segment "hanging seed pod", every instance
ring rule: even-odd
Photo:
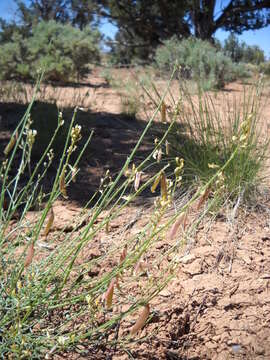
[[[28,248],[26,257],[24,263],[24,268],[26,269],[32,262],[34,255],[34,243],[32,242]]]
[[[166,152],[167,157],[169,155],[169,151],[170,145],[169,147],[169,143],[166,139],[165,144],[165,148],[166,150],[165,149]]]
[[[157,163],[161,163],[160,162],[162,158],[162,153],[163,155],[162,150],[161,148],[160,148],[157,153]]]
[[[164,101],[162,102],[161,111],[161,121],[164,123],[166,123],[166,111],[167,107]]]
[[[106,222],[105,230],[106,234],[109,234],[109,221]]]
[[[131,335],[135,335],[140,329],[142,329],[145,324],[147,319],[148,319],[150,312],[150,308],[149,304],[146,304],[143,309],[140,315],[135,324],[131,329],[130,332]]]
[[[105,294],[105,300],[107,309],[110,309],[112,306],[112,302],[114,290],[115,283],[115,279],[112,279],[110,284]]]
[[[141,179],[141,177],[142,173],[143,172],[140,171],[136,172],[134,183],[134,188],[136,192],[139,188]]]
[[[51,209],[49,211],[49,217],[46,227],[44,231],[44,235],[46,238],[49,233],[49,231],[50,231],[54,221],[54,212],[52,206]]]
[[[184,216],[185,215],[181,214],[172,226],[170,231],[169,234],[169,239],[172,240],[174,239],[178,231],[181,224],[182,224],[184,220]]]
[[[18,132],[16,132],[15,135],[12,136],[9,142],[6,146],[4,150],[4,152],[5,156],[9,156],[8,155],[15,145],[18,138]]]
[[[65,178],[65,166],[64,166],[61,173],[59,181],[59,187],[60,191],[63,196],[63,197],[67,199],[68,198],[66,189]]]
[[[168,196],[167,185],[166,177],[163,171],[161,174],[160,180],[161,192],[161,194],[162,200],[166,201]]]
[[[159,174],[156,178],[151,188],[151,192],[154,193],[156,189],[159,184],[161,176],[161,174]]]
[[[199,201],[197,206],[197,210],[199,210],[207,200],[209,196],[211,189],[209,186],[205,191],[203,195],[201,197]]]
[[[127,255],[127,245],[125,245],[123,250],[120,256],[119,264],[122,264],[125,259]]]

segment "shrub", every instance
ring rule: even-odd
[[[264,74],[268,76],[270,76],[270,61],[264,63],[261,63],[259,66],[259,71]]]
[[[99,32],[86,29],[82,31],[67,24],[61,24],[53,21],[42,22],[35,26],[30,37],[25,38],[15,30],[12,36],[12,41],[4,44],[0,46],[0,64],[1,72],[0,77],[3,79],[36,79],[37,73],[41,68],[46,70],[45,77],[47,80],[58,81],[64,81],[78,79],[86,75],[88,71],[87,64],[99,60],[99,52],[98,45],[100,37]]]
[[[204,89],[216,88],[220,88],[224,87],[225,83],[234,80],[240,76],[247,76],[247,73],[242,65],[233,64],[230,58],[224,55],[221,51],[217,51],[216,48],[209,43],[198,39],[191,38],[180,41],[175,38],[172,38],[164,42],[163,46],[159,47],[156,52],[155,59],[158,68],[164,71],[172,71],[173,68],[176,62],[180,65],[181,71],[181,75],[187,78],[191,78],[199,82]]]

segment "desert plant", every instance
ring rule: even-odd
[[[180,74],[181,78],[190,78],[196,80],[201,85],[203,89],[220,88],[224,87],[225,83],[236,79],[238,77],[249,76],[242,65],[233,64],[230,58],[224,55],[221,51],[217,51],[216,48],[209,43],[201,40],[191,38],[180,41],[174,37],[169,40],[165,41],[163,45],[157,49],[155,56],[155,61],[158,68],[163,71],[171,71],[176,62],[180,67]]]
[[[187,99],[187,106],[182,108],[179,120],[170,136],[171,152],[175,156],[183,157],[185,161],[185,173],[182,180],[188,187],[192,184],[206,184],[212,176],[231,156],[235,149],[239,147],[238,152],[225,170],[221,173],[215,189],[219,189],[221,198],[237,199],[240,192],[246,200],[254,198],[255,191],[261,183],[261,178],[266,160],[266,151],[270,142],[261,132],[260,115],[262,84],[246,91],[239,104],[239,99],[229,100],[224,104],[227,109],[224,115],[224,106],[220,110],[215,103],[215,99],[206,93],[200,93],[196,96],[191,96],[186,88],[182,87],[182,97]]]
[[[45,22],[43,21],[34,27],[31,35],[26,38],[16,31],[13,34],[12,41],[2,44],[0,48],[0,62],[1,72],[0,77],[3,79],[15,79],[32,80],[37,78],[37,72],[41,69],[45,68],[45,79],[55,81],[60,81],[64,82],[70,80],[79,79],[86,75],[89,71],[87,65],[91,62],[96,62],[99,58],[99,52],[98,45],[100,37],[99,32],[86,29],[82,31],[67,24],[65,25],[53,21]]]
[[[1,258],[0,287],[0,331],[1,337],[0,352],[3,357],[38,358],[52,356],[56,353],[75,349],[78,344],[94,350],[102,343],[116,343],[120,331],[122,344],[128,345],[131,336],[135,336],[147,322],[152,312],[152,301],[178,271],[179,263],[178,251],[192,234],[203,217],[210,208],[218,188],[217,183],[223,174],[246,145],[250,132],[251,117],[244,116],[233,148],[228,158],[218,164],[219,168],[177,208],[173,202],[189,163],[177,157],[163,164],[159,158],[166,139],[175,126],[183,104],[182,97],[176,102],[166,132],[156,139],[148,155],[140,163],[134,164],[134,156],[158,114],[163,108],[166,92],[161,98],[153,115],[149,120],[139,140],[116,177],[112,178],[109,172],[105,174],[97,191],[82,210],[56,234],[50,234],[56,217],[54,210],[55,202],[60,196],[66,198],[71,190],[71,183],[78,170],[79,161],[90,140],[90,136],[75,160],[71,160],[77,145],[81,140],[82,129],[76,124],[76,110],[69,125],[62,154],[59,159],[56,174],[51,180],[52,190],[44,195],[41,187],[43,178],[52,162],[54,141],[63,124],[62,113],[58,114],[56,129],[43,154],[26,176],[33,146],[37,135],[32,125],[30,115],[34,99],[30,104],[25,114],[14,131],[4,151],[5,159],[1,166],[0,229]],[[100,255],[82,262],[76,262],[98,236],[110,232],[110,223],[125,212],[128,204],[149,187],[156,195],[145,225],[139,231],[125,236],[117,242],[108,241]],[[154,166],[160,166],[156,173],[150,173],[142,182],[141,175],[154,157]],[[186,223],[187,212],[196,202],[201,214]],[[42,205],[35,217],[29,217],[29,210],[37,200]],[[133,327],[128,317],[140,307],[144,307]],[[147,278],[139,276],[143,258],[147,259]],[[168,247],[162,251],[158,245],[159,240],[166,237]],[[124,324],[129,330],[129,337],[121,331]],[[17,222],[9,223],[17,211]],[[212,199],[208,199],[210,187]],[[100,271],[94,271],[98,264]],[[21,187],[22,176],[25,181]],[[182,223],[185,233],[180,229]],[[173,216],[167,215],[173,210]],[[51,249],[50,244],[57,245]],[[17,171],[12,171],[15,165]]]

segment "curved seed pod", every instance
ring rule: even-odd
[[[172,240],[174,239],[178,231],[180,226],[184,219],[184,215],[182,213],[182,216],[181,214],[172,226],[171,229],[169,233],[169,239]]]
[[[67,199],[68,198],[66,189],[65,178],[65,166],[64,166],[61,173],[59,181],[59,187],[60,191],[63,196],[63,197]]]
[[[166,123],[166,111],[167,107],[164,101],[162,102],[161,111],[161,121],[164,123]]]
[[[169,155],[170,149],[170,145],[168,141],[168,140],[165,141],[165,145],[166,151],[165,149],[166,155]]]
[[[142,172],[140,171],[139,170],[136,174],[134,182],[134,188],[136,192],[139,188],[141,179]]]
[[[157,156],[157,161],[159,164],[162,158],[162,153],[163,155],[161,147],[158,151]]]
[[[105,230],[106,234],[109,234],[110,226],[109,225],[109,221],[106,222]]]
[[[146,304],[143,309],[141,313],[134,326],[131,328],[130,333],[132,335],[136,334],[140,329],[142,329],[145,324],[145,323],[149,316],[150,312],[150,308],[149,304]]]
[[[115,283],[115,279],[112,279],[110,284],[105,294],[105,300],[107,309],[111,308],[112,306],[112,302],[114,290]]]
[[[205,191],[203,195],[201,197],[199,201],[197,206],[197,210],[199,210],[206,201],[208,199],[211,189],[209,186]]]
[[[54,221],[54,212],[52,206],[49,212],[49,217],[46,227],[44,231],[44,235],[46,238],[49,233],[49,231],[50,231]]]
[[[161,196],[164,201],[167,200],[168,195],[167,188],[167,184],[166,177],[163,171],[161,174],[160,180],[161,192]]]
[[[161,176],[160,173],[156,178],[151,188],[151,192],[154,193],[156,189],[159,184]]]
[[[4,150],[4,154],[7,156],[13,148],[15,145],[18,138],[18,132],[16,132],[15,135],[13,135],[10,139],[9,143],[6,146]]]
[[[26,269],[32,262],[34,255],[34,243],[32,242],[30,246],[29,245],[27,253],[24,263],[24,268]]]
[[[127,255],[127,245],[125,245],[123,250],[120,256],[119,264],[121,264],[125,259]]]

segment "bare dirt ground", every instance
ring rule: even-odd
[[[241,210],[233,224],[228,221],[225,214],[209,226],[206,220],[200,227],[192,243],[185,247],[179,257],[179,269],[177,277],[160,294],[151,305],[152,319],[139,334],[138,341],[131,345],[128,352],[121,348],[110,349],[105,347],[90,349],[83,355],[73,353],[58,355],[54,359],[167,359],[171,360],[230,359],[270,359],[270,203],[269,180],[258,203],[251,209]],[[63,228],[68,220],[80,210],[89,194],[95,190],[104,171],[109,168],[115,175],[135,144],[145,124],[145,119],[135,120],[121,114],[121,100],[116,91],[108,87],[95,71],[90,80],[90,87],[87,82],[76,89],[69,87],[58,89],[59,98],[69,99],[71,104],[78,91],[89,92],[88,100],[80,105],[85,111],[81,111],[80,123],[86,128],[95,130],[95,137],[81,165],[82,172],[79,176],[68,201],[58,201],[54,209],[56,221],[53,228],[52,235]],[[140,210],[141,215],[136,220],[136,227],[140,228],[147,221],[148,211],[153,201],[152,197],[142,198],[130,208],[115,224],[111,224],[110,241],[117,241],[122,230],[128,232],[133,230],[123,230]],[[8,140],[10,124],[15,124],[17,115],[23,112],[24,108],[19,106],[14,114],[14,104],[0,103],[0,112],[2,119],[2,126],[0,132],[1,152]],[[227,86],[225,90],[216,94],[215,101],[222,104],[226,96],[237,97],[242,94],[242,84],[235,83]],[[104,234],[83,254],[87,258],[102,253],[108,242],[108,235]],[[269,134],[270,116],[269,87],[264,92],[265,105],[262,111],[262,124],[265,134]],[[150,148],[154,137],[150,134],[145,144],[138,154],[138,160]],[[166,241],[159,244],[159,252],[166,246]],[[126,76],[126,72],[119,71],[119,77]],[[41,255],[46,253],[47,249],[41,248]],[[83,257],[77,261],[84,262]]]

